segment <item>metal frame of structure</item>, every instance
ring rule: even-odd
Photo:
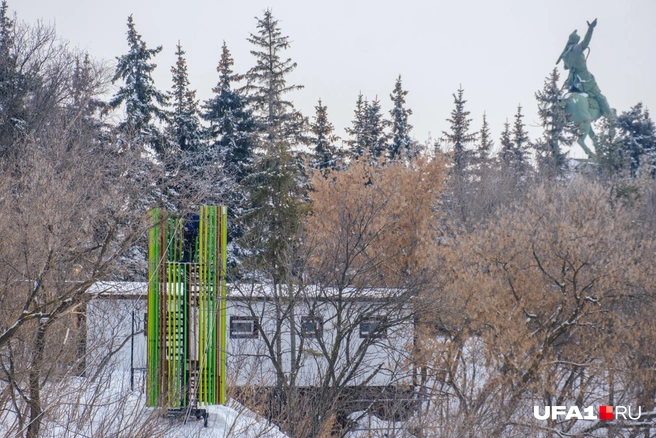
[[[149,237],[149,271],[147,333],[148,338],[147,357],[147,405],[174,408],[225,403],[226,343],[226,285],[225,281],[227,229],[227,207],[201,206],[197,216],[184,218],[175,217],[158,208],[151,211],[152,226]]]

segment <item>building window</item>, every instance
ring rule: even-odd
[[[320,318],[312,316],[306,316],[301,318],[301,331],[302,337],[307,338],[321,338],[323,334],[323,324]]]
[[[230,316],[230,338],[236,338],[249,339],[258,338],[258,320],[256,317],[240,316]]]
[[[387,338],[387,330],[385,324],[385,317],[371,317],[363,319],[360,325],[360,338]]]

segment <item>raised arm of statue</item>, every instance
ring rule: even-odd
[[[584,50],[589,47],[588,46],[590,42],[592,36],[593,30],[595,27],[597,23],[597,19],[595,19],[592,23],[588,23],[588,29],[584,38],[580,45],[583,50]]]

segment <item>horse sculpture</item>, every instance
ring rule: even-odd
[[[567,121],[573,123],[578,127],[579,135],[577,142],[591,159],[595,156],[585,143],[585,139],[589,136],[592,140],[595,147],[597,147],[596,136],[592,128],[591,123],[597,120],[601,117],[601,113],[599,105],[595,99],[589,97],[586,93],[578,92],[567,92],[561,97],[561,102]]]
[[[564,64],[564,68],[569,71],[569,75],[565,83],[566,93],[562,96],[561,101],[567,120],[575,124],[579,131],[579,137],[577,141],[590,158],[595,158],[594,153],[585,145],[585,139],[589,136],[596,147],[596,136],[591,126],[592,122],[599,119],[602,115],[608,118],[614,118],[614,112],[610,107],[605,97],[601,92],[594,77],[587,69],[587,57],[583,54],[589,45],[597,20],[595,19],[592,23],[588,23],[588,29],[584,38],[581,42],[576,30],[569,36],[567,44],[561,55],[558,59],[557,64],[562,60]]]

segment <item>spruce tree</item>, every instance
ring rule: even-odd
[[[168,98],[172,106],[172,110],[170,116],[168,133],[170,138],[174,144],[176,149],[184,153],[193,153],[199,151],[202,146],[202,134],[199,116],[198,103],[195,96],[195,91],[190,89],[185,54],[179,41],[176,47],[177,60],[175,65],[171,67],[172,79],[173,84],[172,91],[168,93]]]
[[[233,71],[234,60],[224,40],[222,47],[221,56],[216,69],[219,74],[218,84],[212,89],[214,95],[204,103],[202,118],[210,123],[205,133],[209,144],[202,159],[215,169],[219,166],[223,168],[232,181],[224,185],[226,194],[223,200],[228,206],[228,241],[230,249],[228,256],[228,262],[232,272],[243,260],[245,256],[240,240],[245,234],[244,214],[250,209],[248,192],[243,182],[254,169],[255,123],[252,112],[247,106],[247,100],[243,93],[235,87],[244,77]]]
[[[0,7],[0,155],[7,153],[14,142],[25,130],[27,111],[25,104],[30,87],[29,77],[22,73],[19,68],[14,50],[15,39],[14,20],[10,19],[7,1],[3,1]]]
[[[522,107],[519,104],[513,127],[512,137],[514,157],[513,158],[514,164],[517,170],[523,173],[530,164],[528,160],[528,152],[530,145],[530,140],[523,121]]]
[[[454,169],[456,173],[460,173],[464,171],[468,165],[470,152],[466,149],[467,145],[475,141],[477,137],[477,133],[470,133],[469,128],[472,120],[468,117],[470,112],[465,110],[465,104],[467,101],[463,99],[464,90],[460,87],[454,97],[455,108],[451,111],[451,118],[446,120],[450,123],[450,132],[443,131],[443,138],[453,150]]]
[[[9,18],[9,12],[7,0],[3,0],[3,1],[0,7],[0,58],[3,62],[2,66],[6,68],[6,63],[10,60],[14,43],[14,21]]]
[[[87,134],[85,138],[94,138],[99,142],[108,142],[107,124],[101,121],[99,112],[103,109],[105,104],[95,94],[98,90],[99,85],[98,72],[94,66],[88,54],[82,56],[76,56],[75,61],[74,68],[71,80],[71,101],[66,107],[66,112],[71,128],[75,130],[77,134],[82,135]]]
[[[346,132],[351,136],[351,139],[347,140],[346,143],[349,147],[350,156],[354,159],[360,158],[365,152],[366,143],[365,134],[366,117],[368,109],[368,103],[361,93],[359,93],[356,103],[356,107],[354,111],[354,118],[352,122],[352,127],[346,128]]]
[[[247,84],[245,88],[249,93],[249,101],[253,108],[257,128],[260,134],[258,141],[258,155],[255,160],[254,170],[243,181],[248,194],[249,208],[243,223],[245,234],[241,244],[253,255],[249,260],[271,278],[275,289],[286,275],[290,253],[296,245],[296,229],[304,210],[307,185],[301,172],[301,160],[291,149],[304,141],[305,118],[294,108],[292,101],[284,99],[286,95],[303,87],[296,85],[288,85],[286,77],[296,68],[296,63],[282,57],[283,52],[289,47],[289,38],[283,35],[270,10],[266,10],[262,19],[257,18],[257,34],[252,34],[247,40],[256,47],[250,52],[256,59],[256,65],[246,73]]]
[[[125,120],[118,125],[119,131],[137,144],[154,146],[159,153],[163,154],[163,147],[158,130],[154,124],[155,119],[166,121],[166,113],[163,108],[167,103],[167,97],[155,87],[152,73],[157,65],[149,61],[162,50],[161,45],[154,49],[148,49],[136,30],[132,15],[129,15],[127,24],[128,28],[127,37],[129,48],[128,53],[117,58],[117,67],[111,83],[123,80],[123,84],[108,104],[110,108],[115,109],[125,104]]]
[[[632,176],[636,175],[638,171],[643,165],[645,161],[649,162],[650,167],[649,171],[653,174],[656,167],[656,128],[652,120],[648,111],[643,109],[643,104],[640,102],[627,111],[618,116],[617,120],[617,124],[621,132],[621,154],[629,164],[629,168]]]
[[[388,137],[384,129],[388,123],[382,116],[380,102],[376,96],[376,99],[366,106],[363,131],[364,143],[364,148],[372,163],[377,163],[379,158],[382,156],[385,150]]]
[[[569,127],[560,101],[559,72],[556,67],[546,79],[542,90],[535,93],[538,106],[538,113],[543,129],[542,138],[536,141],[534,145],[539,169],[559,173],[563,171],[566,165],[566,154],[562,151],[562,147],[571,145],[574,139],[572,131]]]
[[[398,76],[394,89],[390,97],[393,103],[393,107],[390,111],[392,132],[392,139],[388,149],[387,157],[391,160],[396,160],[402,157],[412,157],[414,150],[414,143],[410,137],[410,132],[413,126],[408,123],[408,119],[413,110],[405,108],[405,97],[409,92],[402,89],[401,75]]]
[[[70,105],[75,109],[80,110],[90,102],[94,98],[91,94],[92,88],[92,68],[90,58],[86,53],[82,61],[80,57],[76,57],[71,83],[73,101]]]
[[[211,149],[214,155],[218,156],[223,165],[238,185],[251,172],[253,165],[253,159],[255,122],[251,110],[247,108],[246,97],[239,90],[234,87],[244,77],[233,72],[234,61],[224,41],[222,48],[222,53],[217,69],[219,76],[219,81],[212,91],[216,94],[204,104],[203,118],[209,122],[208,135]]]
[[[338,137],[333,134],[334,130],[333,124],[329,122],[327,114],[327,107],[323,105],[320,98],[318,104],[315,108],[316,113],[313,121],[310,126],[311,131],[314,135],[310,137],[310,143],[314,146],[312,163],[312,167],[322,170],[325,174],[328,169],[337,169],[339,164],[337,149],[335,145]]]
[[[250,102],[253,107],[258,127],[263,134],[261,145],[264,149],[276,149],[283,145],[295,145],[303,141],[304,118],[294,107],[292,101],[284,99],[286,95],[304,86],[287,84],[287,77],[298,65],[289,58],[285,59],[281,57],[285,50],[289,48],[289,36],[283,36],[277,21],[273,17],[271,11],[266,10],[262,19],[257,18],[257,34],[252,34],[247,40],[256,47],[250,52],[256,59],[256,65],[245,74],[248,84],[246,88],[249,93]]]
[[[493,142],[486,117],[486,113],[484,111],[483,118],[483,123],[480,131],[479,132],[479,137],[478,146],[476,150],[476,159],[479,163],[483,163],[487,161],[490,157],[490,153],[493,147]]]
[[[501,161],[505,167],[510,167],[514,166],[516,157],[515,150],[515,145],[511,138],[511,134],[510,125],[507,119],[504,125],[504,129],[502,132],[500,140],[501,150]]]

